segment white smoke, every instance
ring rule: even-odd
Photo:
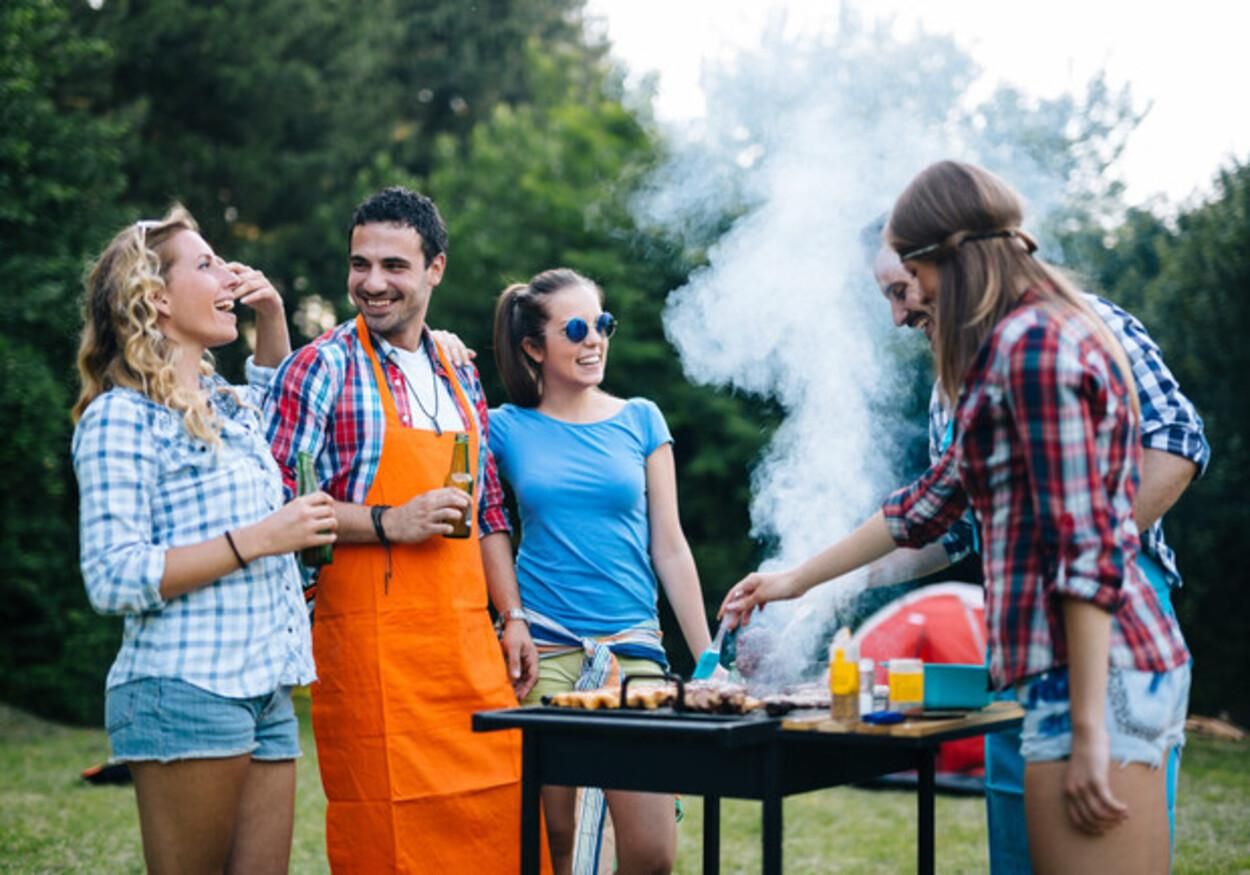
[[[706,247],[706,265],[669,296],[664,322],[690,380],[775,399],[787,414],[754,474],[753,536],[774,538],[778,548],[764,568],[791,566],[845,534],[874,511],[886,494],[900,484],[898,435],[914,434],[917,424],[901,422],[899,397],[915,374],[898,372],[897,333],[873,281],[860,237],[862,227],[884,212],[912,176],[930,162],[948,157],[982,163],[1002,174],[1029,198],[1035,218],[1064,197],[1064,181],[1047,175],[1011,135],[1026,136],[1030,113],[1013,104],[1017,132],[994,127],[1004,113],[961,105],[977,69],[950,39],[923,34],[901,42],[884,25],[866,26],[846,11],[836,36],[796,42],[779,21],[762,36],[759,47],[706,74],[707,120],[687,131],[637,207],[644,225],[665,227],[696,251]],[[798,603],[771,605],[759,624],[769,655],[766,673],[775,684],[797,679],[830,632],[837,612],[857,585],[817,587]],[[738,216],[723,233],[725,215]]]

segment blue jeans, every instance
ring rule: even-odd
[[[1031,872],[1023,793],[1024,760],[1020,752],[1021,735],[1018,729],[985,736],[985,792],[991,875],[1024,875]],[[1168,756],[1166,782],[1168,820],[1172,847],[1175,843],[1175,805],[1182,749],[1178,746],[1172,748]],[[1138,553],[1138,565],[1151,583],[1168,616],[1175,616],[1168,585],[1161,569],[1153,559]],[[995,698],[1015,700],[1015,693],[1009,690],[996,694]]]

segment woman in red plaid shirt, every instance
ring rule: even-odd
[[[991,683],[998,688],[1014,687],[1026,714],[1022,730],[1027,818],[1033,866],[1038,872],[1166,872],[1170,855],[1162,764],[1168,750],[1182,740],[1189,685],[1189,655],[1176,623],[1164,610],[1134,561],[1139,545],[1133,510],[1140,456],[1138,416],[1130,369],[1122,348],[1064,275],[1034,257],[1035,242],[1021,230],[1022,201],[1006,183],[981,168],[949,161],[932,165],[913,180],[896,203],[885,237],[934,305],[934,354],[940,383],[954,405],[955,439],[943,457],[916,482],[888,497],[882,509],[856,531],[792,570],[750,575],[732,588],[722,608],[738,612],[745,623],[754,607],[799,595],[901,547],[919,547],[940,537],[970,505],[982,534]]]

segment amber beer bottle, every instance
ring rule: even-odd
[[[297,454],[297,484],[298,494],[302,496],[317,491],[318,485],[312,455],[302,451]],[[300,554],[301,563],[312,568],[332,563],[333,553],[333,544],[328,544],[305,547]]]
[[[469,464],[469,436],[465,433],[456,433],[450,469],[444,484],[446,487],[457,488],[472,496],[474,483]],[[470,534],[473,509],[471,504],[469,509],[459,518],[452,523],[453,530],[444,537],[453,538],[467,538]]]

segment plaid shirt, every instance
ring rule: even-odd
[[[1131,314],[1111,302],[1088,293],[1085,299],[1120,342],[1130,362],[1140,409],[1141,446],[1170,453],[1190,460],[1198,466],[1200,475],[1205,472],[1210,456],[1210,448],[1204,434],[1203,422],[1164,362],[1161,351],[1140,322]],[[1182,582],[1175,554],[1165,541],[1162,518],[1140,535],[1141,551],[1159,562],[1170,587],[1179,588]],[[943,403],[939,385],[935,383],[929,404],[929,450],[931,465],[939,461],[949,441],[950,414]],[[975,549],[975,535],[972,520],[965,514],[941,540],[953,565]]]
[[[1166,616],[1134,560],[1139,543],[1133,516],[1136,468],[1141,449],[1124,382],[1083,317],[1047,306],[1028,292],[1018,307],[997,325],[970,368],[954,412],[956,438],[941,459],[915,483],[893,494],[882,507],[892,535],[901,546],[919,546],[939,538],[971,505],[980,526],[987,593],[986,617],[991,647],[990,675],[997,688],[1068,662],[1061,606],[1063,597],[1086,600],[1112,613],[1110,664],[1140,670],[1165,671],[1184,663],[1189,656],[1176,624]]]
[[[283,498],[279,473],[264,439],[257,402],[275,372],[247,363],[250,387],[231,390],[219,375],[202,382],[222,423],[222,446],[216,451],[187,433],[180,414],[134,390],[114,388],[92,401],[74,432],[72,448],[80,495],[81,568],[89,599],[98,612],[125,615],[123,643],[106,681],[109,688],[143,677],[175,677],[222,696],[242,698],[268,694],[280,686],[305,684],[315,679],[308,619],[302,595],[300,574],[293,553],[262,557],[212,583],[165,602],[159,591],[167,550],[219,538],[224,532],[254,523],[281,507]]]
[[[273,389],[265,399],[269,444],[283,474],[287,496],[295,494],[297,453],[307,451],[315,458],[318,481],[324,490],[338,500],[363,505],[380,463],[386,420],[369,356],[358,339],[355,320],[348,320],[292,354],[281,364]],[[427,330],[421,339],[436,371],[455,400],[463,422],[475,415],[479,430],[478,518],[480,535],[511,530],[503,504],[504,496],[493,457],[488,448],[488,406],[475,366],[459,367],[455,376],[475,409],[464,410],[451,384],[451,377],[434,354],[434,343]],[[393,393],[401,422],[412,423],[410,395],[404,374],[396,361],[395,348],[383,339],[374,337],[374,345]]]

